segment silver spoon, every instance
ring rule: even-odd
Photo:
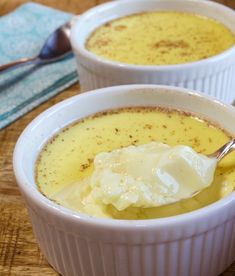
[[[38,56],[20,59],[14,62],[13,62],[3,65],[0,66],[0,73],[5,72],[9,70],[14,69],[22,65],[33,64],[37,64],[37,65],[56,61],[62,59],[72,52],[71,51],[71,46],[69,38],[70,38],[70,34],[72,23],[72,21],[70,21],[56,29],[47,39],[42,48]]]
[[[218,162],[226,155],[232,151],[235,147],[235,139],[233,139],[231,140],[216,151],[214,153],[207,155],[209,158],[215,158],[217,161]]]
[[[212,153],[205,155],[209,158],[217,159],[216,160],[217,163],[224,157],[228,154],[235,149],[235,139],[232,139],[222,146],[219,149]],[[195,191],[192,195],[187,198],[189,198],[193,197],[198,194],[201,190],[197,191]]]
[[[213,153],[205,155],[209,158],[214,159],[215,159],[217,163],[224,157],[233,150],[235,149],[235,139],[232,139],[229,141]],[[160,205],[163,205],[161,206],[171,204],[187,199],[189,199],[195,196],[201,192],[204,188],[201,189],[196,191],[186,197],[179,198],[174,201],[170,203],[166,203]]]

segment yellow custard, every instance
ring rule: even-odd
[[[179,64],[197,61],[219,54],[234,45],[235,41],[235,37],[233,33],[221,23],[207,17],[196,15],[197,14],[169,11],[157,11],[155,12],[146,12],[123,17],[107,23],[98,28],[91,34],[86,43],[86,48],[95,54],[109,60],[130,64],[143,65],[166,65]]]
[[[110,151],[131,145],[140,145],[149,143],[153,141],[164,143],[172,146],[177,145],[186,145],[191,147],[198,152],[205,154],[213,152],[230,139],[229,135],[219,128],[197,117],[174,110],[170,110],[158,108],[140,108],[133,108],[121,109],[98,114],[87,118],[72,125],[62,131],[47,144],[41,153],[36,166],[36,181],[41,192],[51,199],[72,209],[97,217],[101,217],[125,219],[143,219],[165,217],[185,213],[208,205],[220,199],[233,191],[235,183],[235,153],[232,153],[222,160],[216,170],[214,180],[210,186],[192,198],[176,203],[159,207],[147,208],[130,207],[124,210],[120,211],[111,205],[107,205],[96,202],[93,198],[89,196],[91,187],[84,180],[92,174],[93,170],[93,159],[98,153]],[[81,186],[75,185],[81,181]]]

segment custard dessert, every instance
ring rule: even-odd
[[[154,107],[132,107],[112,110],[90,116],[71,125],[64,129],[49,141],[42,150],[37,162],[35,170],[36,182],[41,192],[50,199],[70,209],[96,217],[102,217],[116,219],[145,219],[167,217],[185,213],[204,207],[226,196],[234,190],[235,180],[235,153],[231,153],[218,164],[201,161],[190,156],[192,150],[199,154],[206,155],[213,152],[229,140],[231,136],[218,126],[194,115],[176,110]],[[201,178],[203,189],[194,195],[176,202],[164,201],[164,205],[159,204],[157,197],[164,195],[164,200],[178,196],[173,190],[182,184],[195,185],[199,173]],[[155,184],[153,177],[146,174],[154,168],[157,157],[151,153],[170,151],[158,172],[158,178],[164,182],[159,193],[152,189]],[[186,161],[189,163],[195,160],[197,171],[187,174],[188,169],[180,172],[183,167],[179,164]],[[176,150],[180,153],[177,157],[176,162],[169,162],[175,155]],[[126,178],[131,184],[128,189],[121,185],[125,185]],[[125,162],[128,166],[128,173],[121,168]],[[103,171],[96,172],[97,165],[101,164]],[[172,171],[177,176],[172,180],[169,176]],[[206,166],[212,170],[212,174],[204,170]],[[150,191],[143,189],[149,189],[145,184],[151,184]],[[157,195],[149,201],[149,195]],[[130,162],[131,158],[138,163]],[[149,157],[145,153],[150,153]],[[181,180],[176,182],[176,178]],[[126,188],[120,192],[123,187]]]
[[[91,52],[105,59],[117,62],[138,65],[167,65],[187,63],[202,60],[217,55],[233,46],[235,42],[235,36],[225,25],[213,19],[195,14],[172,11],[155,11],[153,12],[145,12],[122,17],[107,23],[97,28],[88,38],[86,42],[86,48]]]

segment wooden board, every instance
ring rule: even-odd
[[[11,275],[21,275],[25,276],[34,275],[58,275],[50,266],[45,259],[37,245],[33,234],[31,225],[24,202],[19,191],[14,178],[12,166],[12,154],[16,140],[22,131],[29,122],[40,113],[54,104],[79,92],[79,85],[76,84],[45,103],[41,105],[0,132],[0,276]],[[84,0],[43,0],[39,1],[34,1],[66,11],[78,14],[93,6],[106,1]],[[11,11],[22,3],[27,2],[26,0],[0,0],[0,16]],[[231,276],[235,275],[235,262],[226,272],[221,275],[225,276]],[[219,2],[223,2],[235,8],[235,0],[225,1],[219,0]]]

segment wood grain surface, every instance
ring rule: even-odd
[[[18,137],[27,124],[34,118],[43,111],[58,102],[73,95],[79,93],[79,84],[76,84],[35,109],[12,124],[0,132],[0,276],[11,275],[21,275],[25,276],[32,275],[58,275],[49,265],[38,247],[32,231],[32,229],[24,202],[19,191],[14,178],[12,166],[12,155],[15,143]],[[104,1],[100,0],[39,0],[37,2],[62,10],[78,14]],[[0,0],[0,15],[6,14],[27,0]],[[220,276],[235,276],[235,263]],[[217,0],[235,9],[235,0]]]

